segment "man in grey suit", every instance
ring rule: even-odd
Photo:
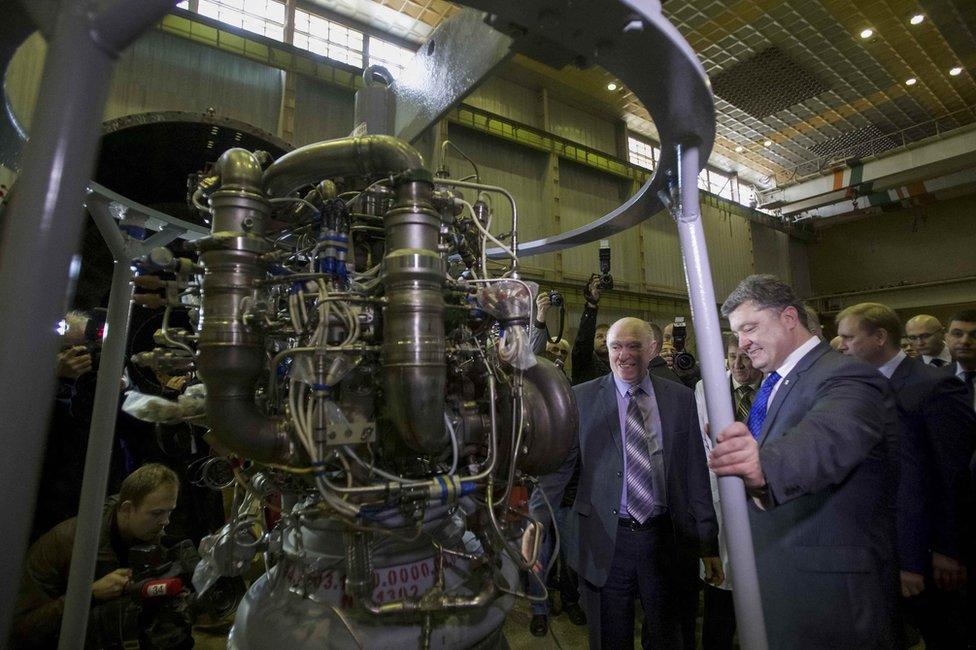
[[[766,376],[753,402],[748,425],[738,421],[720,432],[709,462],[715,474],[741,476],[751,499],[749,512],[766,626],[770,648],[890,648],[895,646],[898,577],[894,546],[895,521],[894,498],[897,491],[897,433],[894,404],[884,378],[874,367],[836,353],[807,330],[805,313],[790,287],[767,274],[746,277],[721,307],[755,367]]]
[[[559,502],[579,456],[582,465],[569,528],[578,530],[578,544],[569,562],[582,578],[581,591],[587,615],[591,648],[632,648],[634,640],[634,598],[639,596],[644,613],[642,647],[694,648],[694,638],[682,640],[681,621],[689,604],[688,586],[697,580],[698,557],[704,560],[709,578],[718,585],[723,579],[717,548],[717,528],[693,392],[680,384],[648,375],[648,362],[658,352],[647,322],[628,317],[615,322],[607,333],[611,373],[574,387],[580,418],[579,437],[559,471],[541,478],[529,504],[532,515],[549,525],[542,492],[552,504]],[[530,528],[523,542],[528,547],[533,532]]]

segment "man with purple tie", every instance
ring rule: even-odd
[[[574,387],[580,418],[579,436],[559,471],[541,478],[530,502],[531,514],[549,525],[543,492],[551,503],[558,503],[579,457],[581,464],[578,490],[567,529],[578,531],[578,545],[568,560],[581,578],[581,594],[588,621],[590,648],[633,648],[634,642],[635,598],[639,598],[645,616],[641,639],[643,648],[694,648],[695,638],[682,638],[682,623],[689,607],[697,607],[697,597],[689,599],[689,586],[697,583],[699,557],[703,559],[709,579],[719,584],[723,579],[717,548],[717,527],[693,391],[678,383],[647,374],[648,363],[658,349],[647,322],[626,317],[612,324],[607,337],[611,373]]]
[[[767,274],[746,277],[721,307],[753,365],[766,375],[752,405],[748,425],[737,421],[720,432],[709,462],[715,474],[741,476],[750,497],[749,513],[769,648],[895,648],[898,572],[894,549],[898,463],[896,413],[887,380],[870,365],[836,353],[813,336],[806,325],[806,314],[789,286]]]

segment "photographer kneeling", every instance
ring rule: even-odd
[[[161,464],[150,464],[138,468],[123,481],[119,494],[108,498],[104,507],[95,575],[97,579],[92,586],[93,612],[102,604],[126,595],[133,574],[128,562],[129,548],[147,543],[158,543],[176,505],[179,491],[179,479],[173,471]],[[42,536],[30,548],[15,613],[11,640],[13,648],[49,648],[56,644],[60,629],[77,520],[73,518],[60,523]],[[44,503],[39,503],[38,508],[46,507]],[[89,625],[89,638],[93,629]]]

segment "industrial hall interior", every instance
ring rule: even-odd
[[[976,650],[976,2],[957,0],[3,0],[0,24],[0,437],[5,551],[0,562],[0,648],[77,650],[352,649]]]

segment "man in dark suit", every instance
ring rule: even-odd
[[[945,339],[953,360],[948,372],[963,381],[968,394],[968,403],[976,409],[976,310],[969,309],[955,313],[950,317],[948,330]],[[966,598],[966,619],[968,623],[968,640],[970,649],[976,647],[976,591],[970,584]],[[970,547],[970,555],[967,562],[969,576],[976,576],[976,548]],[[970,470],[973,483],[976,484],[976,454],[970,459]],[[976,538],[976,531],[972,531],[972,535]]]
[[[721,307],[753,365],[766,375],[751,407],[748,425],[737,421],[720,432],[709,462],[715,474],[741,476],[751,498],[749,512],[767,633],[770,648],[890,648],[896,646],[897,570],[894,551],[895,523],[894,496],[897,489],[897,437],[893,400],[884,377],[869,365],[838,354],[811,334],[805,325],[806,315],[789,286],[766,274],[746,277]]]
[[[578,545],[569,561],[581,578],[582,595],[589,626],[590,648],[633,648],[634,599],[639,596],[644,613],[642,647],[682,648],[681,624],[689,581],[697,580],[698,557],[704,558],[709,578],[719,584],[723,578],[717,552],[717,529],[693,392],[680,384],[648,375],[647,366],[657,350],[647,322],[629,317],[614,323],[607,334],[611,374],[574,387],[580,416],[580,434],[560,470],[542,478],[529,504],[532,515],[549,525],[542,491],[552,504],[559,501],[579,457],[581,465],[578,490],[570,518],[578,533]],[[528,547],[534,529],[529,529],[523,543]],[[694,648],[694,638],[684,640],[684,648]]]
[[[929,649],[965,647],[965,623],[959,590],[965,583],[964,561],[970,541],[966,532],[973,517],[968,465],[976,444],[976,415],[970,405],[964,386],[946,373],[917,359],[909,359],[899,346],[901,323],[894,310],[880,303],[862,303],[845,309],[837,315],[838,332],[842,339],[841,352],[871,364],[889,379],[897,402],[900,425],[901,474],[898,495],[898,546],[902,594],[907,614],[916,622]]]
[[[599,277],[592,277],[583,291],[585,304],[572,349],[572,384],[580,384],[605,375],[609,370],[606,340],[608,328],[607,324],[597,324],[598,306],[601,295]]]
[[[945,330],[941,322],[933,316],[926,314],[918,314],[907,321],[905,327],[906,337],[915,349],[916,353],[925,364],[937,367],[944,367],[951,364],[950,352],[945,342]]]
[[[683,383],[676,373],[672,370],[665,359],[660,353],[663,342],[663,331],[660,326],[653,322],[648,321],[648,325],[652,334],[654,342],[658,351],[651,359],[648,365],[648,372],[653,375],[679,383]]]
[[[949,323],[949,328],[945,338],[950,353],[954,362],[950,365],[951,373],[963,381],[968,391],[971,403],[976,409],[976,310],[963,310],[951,316]]]

